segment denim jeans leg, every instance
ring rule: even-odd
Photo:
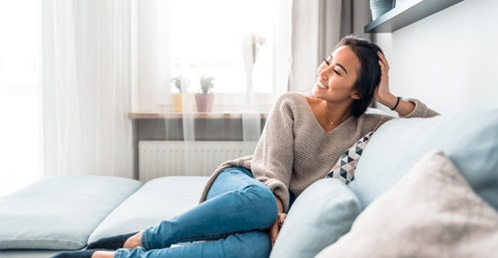
[[[147,229],[142,236],[142,245],[146,250],[166,248],[175,243],[208,240],[215,240],[243,232],[265,230],[273,224],[277,216],[277,207],[273,193],[263,184],[252,177],[249,171],[238,167],[223,170],[214,183],[208,195],[209,199],[187,211],[169,220],[162,221],[158,226]]]
[[[127,249],[118,249],[114,257],[119,258],[144,257],[148,257],[152,258],[159,257],[189,258],[193,257],[200,258],[265,258],[269,257],[271,250],[271,245],[269,236],[266,232],[260,231],[249,231],[251,232],[240,233],[228,236],[228,237],[216,240],[203,242],[197,242],[176,247],[150,250],[146,250],[145,248]]]

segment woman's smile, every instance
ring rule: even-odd
[[[329,87],[325,85],[319,80],[318,79],[317,84],[318,86],[323,89],[328,89]]]

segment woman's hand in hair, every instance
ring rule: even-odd
[[[379,64],[381,72],[380,82],[375,91],[375,95],[374,96],[377,101],[386,106],[390,107],[394,106],[397,101],[397,97],[390,92],[389,85],[389,65],[386,58],[383,53],[382,54],[379,50],[378,54],[379,58]]]
[[[394,95],[390,92],[389,85],[389,65],[384,55],[380,52],[378,52],[379,58],[379,64],[381,71],[381,78],[378,86],[376,89],[374,97],[379,102],[392,110],[394,109],[399,115],[404,116],[408,115],[414,110],[415,106],[413,103],[406,101],[402,100],[398,101],[398,97]]]

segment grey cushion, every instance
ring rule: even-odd
[[[0,257],[3,258],[44,258],[51,257],[55,255],[61,251],[55,250],[7,250],[3,249],[5,250],[0,250]]]
[[[143,230],[159,224],[162,220],[171,218],[198,204],[201,193],[209,177],[183,176],[170,176],[151,180],[144,184],[141,188],[118,207],[104,220],[92,234],[89,239],[89,243],[93,242],[101,238],[106,237]]]
[[[363,206],[367,206],[376,198],[389,189],[421,159],[427,153],[435,149],[443,151],[455,165],[477,194],[498,211],[498,109],[473,109],[461,113],[428,118],[395,119],[384,124],[374,134],[365,149],[355,171],[355,179],[349,186],[358,196]]]
[[[116,177],[92,176],[57,176],[43,178],[16,192],[0,199],[0,249],[57,249],[74,250],[84,247],[91,233],[107,215],[125,199],[142,185],[139,181]]]
[[[344,183],[337,179],[333,178],[328,178],[317,181],[305,190],[296,200],[289,212],[271,253],[271,257],[302,258],[313,257],[323,249],[336,241],[343,235],[349,231],[354,220],[361,210],[361,205],[358,199],[355,195]]]

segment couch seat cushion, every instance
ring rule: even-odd
[[[460,172],[480,197],[493,207],[498,210],[498,109],[474,109],[458,113],[429,118],[394,119],[381,126],[373,135],[369,143],[364,150],[355,172],[355,180],[349,185],[358,196],[364,207],[371,203],[377,197],[389,189],[420,160],[422,156],[433,150],[442,150],[456,166]]]
[[[48,249],[71,250],[79,249],[85,246],[88,238],[92,232],[107,215],[125,199],[143,184],[136,180],[115,177],[93,176],[52,176],[43,178],[24,188],[0,199],[0,249]]]
[[[202,190],[209,177],[191,176],[172,176],[154,179],[147,182],[141,188],[118,207],[104,220],[92,234],[89,239],[89,243],[93,242],[101,238],[106,237],[143,230],[159,224],[162,220],[171,218],[198,204]]]

